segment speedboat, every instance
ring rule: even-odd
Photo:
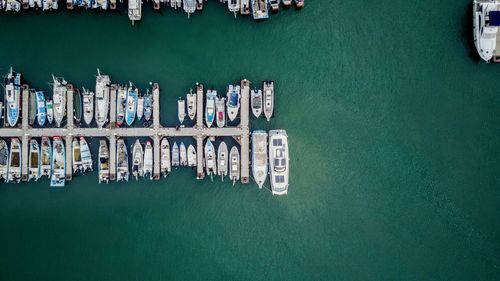
[[[141,20],[142,14],[142,0],[129,0],[128,3],[128,16],[129,18],[132,22]]]
[[[171,171],[170,152],[170,145],[167,138],[166,137],[161,140],[160,147],[160,153],[161,157],[160,168],[161,172],[165,178]]]
[[[45,176],[50,177],[51,173],[52,155],[52,148],[50,140],[48,137],[42,137],[41,142],[41,176]]]
[[[187,153],[186,148],[183,142],[182,141],[179,147],[180,165],[181,166],[186,166],[187,164]]]
[[[175,167],[179,166],[180,163],[179,148],[176,142],[174,142],[172,149],[172,166],[176,166]]]
[[[53,122],[54,116],[53,101],[51,100],[47,100],[46,103],[47,120],[51,125]]]
[[[205,166],[207,174],[207,175],[212,176],[216,173],[217,169],[216,156],[216,152],[214,147],[211,141],[207,140],[204,151],[205,157]]]
[[[125,87],[120,85],[118,88],[117,92],[116,109],[116,125],[121,126],[125,120],[125,115],[127,99],[127,89],[126,85]]]
[[[196,109],[197,111],[196,104],[197,94],[192,92],[192,90],[190,90],[190,92],[186,95],[187,105],[187,109],[188,115],[191,120],[195,120],[194,119],[196,115]]]
[[[234,121],[236,119],[240,106],[240,86],[238,85],[230,85],[228,86],[227,97],[227,111],[228,117],[230,121]]]
[[[217,95],[217,91],[215,90],[208,90],[207,92],[206,101],[205,116],[207,127],[211,127],[215,118],[215,102]]]
[[[77,138],[74,138],[72,142],[72,162],[73,174],[80,174],[82,171],[82,166],[81,151],[80,144]]]
[[[105,127],[104,126],[108,120],[109,103],[110,91],[110,82],[111,84],[110,77],[107,75],[101,74],[99,69],[97,69],[96,83],[95,96],[95,116],[96,122],[99,128]]]
[[[226,121],[225,102],[225,98],[217,98],[216,101],[216,120],[217,126],[222,128],[223,127],[226,125]]]
[[[182,124],[184,120],[186,115],[185,108],[185,101],[181,98],[179,98],[178,103],[178,118],[180,123]]]
[[[263,84],[263,95],[264,109],[263,107],[264,114],[267,120],[268,121],[269,121],[273,114],[274,102],[274,82],[272,81],[265,81]]]
[[[496,1],[488,0],[473,0],[473,13],[474,17],[473,21],[474,31],[474,40],[476,48],[481,58],[486,61],[489,62],[495,54],[498,29],[500,25],[500,9]]]
[[[219,145],[218,149],[218,153],[217,160],[218,158],[217,173],[220,176],[222,181],[226,175],[227,177],[228,173],[228,149],[226,144],[223,140]]]
[[[80,137],[80,148],[81,152],[82,168],[82,172],[85,172],[89,170],[92,170],[92,164],[93,166],[91,153],[87,142],[86,141],[84,137]]]
[[[229,11],[233,13],[235,18],[240,9],[240,5],[239,0],[227,0],[228,6]]]
[[[189,145],[188,149],[187,150],[188,166],[191,167],[197,166],[197,157],[196,150],[193,145]]]
[[[109,153],[108,146],[106,140],[102,139],[100,141],[98,156],[99,157],[98,168],[98,179],[99,183],[103,183],[101,182],[108,183],[109,181],[109,173],[110,175],[109,166]]]
[[[40,178],[40,149],[38,144],[36,140],[31,138],[30,142],[29,151],[29,164],[28,162],[29,170],[28,181],[32,179],[36,181]]]
[[[19,12],[21,9],[21,1],[17,0],[6,0],[5,11]]]
[[[83,89],[83,116],[84,120],[87,125],[90,125],[93,119],[94,111],[94,93],[84,88]]]
[[[132,152],[132,174],[135,178],[137,180],[138,178],[143,176],[144,172],[143,166],[144,162],[144,153],[143,148],[139,140],[136,140],[133,147]]]
[[[194,13],[196,9],[196,5],[195,0],[183,0],[183,7],[184,11],[188,14],[188,19],[190,16],[190,14]]]
[[[252,133],[252,146],[251,150],[252,156],[251,160],[252,166],[253,177],[259,188],[262,189],[268,174],[267,143],[267,132],[263,130],[257,130]]]
[[[144,111],[144,97],[140,96],[137,99],[137,119],[140,120],[142,119]]]
[[[149,178],[151,181],[153,178],[153,149],[152,145],[150,141],[147,141],[145,146],[144,153],[144,176],[145,178]]]
[[[240,177],[240,155],[237,147],[233,146],[231,149],[230,154],[230,164],[229,177],[233,182],[233,186]]]
[[[57,127],[60,127],[63,119],[66,114],[67,87],[66,86],[67,82],[63,79],[57,78],[52,74],[53,82],[53,109],[54,119]]]
[[[262,90],[259,89],[259,90],[256,89],[251,91],[251,106],[253,115],[257,118],[259,118],[262,112],[263,104]]]
[[[144,97],[144,117],[145,121],[150,121],[152,114],[152,97],[149,91],[148,91]]]
[[[21,74],[14,72],[11,67],[9,72],[5,78],[5,93],[6,113],[7,119],[9,126],[13,127],[17,124],[19,117],[20,108],[21,78]]]
[[[270,170],[271,188],[273,195],[283,195],[287,194],[289,183],[289,162],[288,147],[287,134],[285,130],[269,130],[269,156]]]
[[[269,16],[268,11],[267,0],[251,0],[252,2],[252,11],[253,19],[255,20],[259,20],[268,19]]]
[[[117,156],[116,165],[116,173],[117,171],[116,177],[116,181],[119,182],[124,181],[128,181],[129,177],[129,164],[127,148],[125,143],[123,139],[118,139],[117,142],[117,151],[116,158]]]
[[[36,95],[34,90],[29,90],[29,97],[28,116],[28,122],[31,127],[34,123],[36,118],[37,106],[36,99]]]
[[[46,121],[46,108],[45,97],[43,91],[36,91],[35,96],[36,94],[37,113],[36,112],[37,118],[37,122],[39,126],[44,126]]]
[[[0,140],[0,179],[4,179],[5,182],[7,179],[8,172],[9,158],[9,149],[6,141],[4,140]]]
[[[240,0],[240,14],[243,15],[248,15],[250,12],[250,0]]]
[[[65,147],[63,142],[60,137],[53,137],[53,144],[52,163],[51,168],[52,168],[50,180],[50,186],[55,187],[61,187],[65,185],[66,162]]]
[[[131,126],[135,119],[136,114],[137,110],[137,105],[138,91],[136,87],[135,87],[131,82],[127,92],[126,112],[125,117],[126,125]]]
[[[11,143],[10,152],[8,160],[8,170],[6,182],[19,183],[21,178],[21,161],[22,163],[21,145],[19,139],[15,138],[11,138]]]
[[[279,9],[280,0],[269,0],[269,4],[271,8],[271,9],[273,12],[277,12]]]

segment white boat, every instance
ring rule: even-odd
[[[217,91],[215,90],[208,90],[207,93],[206,99],[205,116],[205,120],[208,128],[209,127],[210,128],[215,118],[215,102],[217,95]]]
[[[283,195],[287,194],[289,183],[289,162],[288,147],[287,134],[285,130],[269,130],[269,154],[270,172],[271,190],[274,195]]]
[[[272,81],[265,81],[263,84],[263,101],[264,105],[263,109],[265,117],[266,117],[267,121],[269,121],[273,114],[274,104],[274,82]]]
[[[216,173],[217,169],[216,156],[216,152],[214,147],[211,141],[207,140],[204,151],[205,157],[205,166],[207,175],[212,176]]]
[[[191,120],[194,120],[195,116],[196,116],[197,104],[196,105],[197,94],[192,92],[192,90],[190,90],[190,92],[186,95],[187,105],[187,109],[188,115]]]
[[[179,98],[178,103],[178,119],[181,124],[182,124],[184,120],[186,115],[185,108],[185,101],[181,98]]]
[[[6,141],[4,140],[0,140],[0,179],[4,179],[4,181],[6,181],[8,173],[9,157],[9,149]]]
[[[5,112],[9,126],[14,127],[17,123],[19,119],[20,113],[21,89],[21,74],[14,72],[12,68],[10,68],[9,72],[5,78],[5,99],[6,109],[5,107],[6,112]]]
[[[45,176],[50,177],[51,173],[52,155],[52,148],[50,140],[48,137],[42,137],[41,142],[41,176]]]
[[[145,121],[150,121],[150,120],[152,116],[152,97],[148,89],[148,91],[144,97],[144,117]]]
[[[239,180],[240,176],[240,155],[237,147],[234,145],[231,149],[230,154],[230,163],[229,177],[233,182],[233,187],[237,180]]]
[[[51,124],[53,123],[54,115],[53,104],[52,100],[48,100],[46,101],[46,105],[47,121]]]
[[[250,12],[250,0],[240,0],[240,14],[243,15],[248,15]]]
[[[221,177],[222,181],[226,175],[227,177],[228,173],[228,157],[229,157],[228,153],[228,149],[226,144],[223,140],[219,145],[218,150],[218,154],[217,158],[218,162],[217,169],[217,174]]]
[[[253,177],[259,188],[262,189],[267,177],[268,172],[267,141],[267,132],[263,130],[257,130],[252,133],[252,146],[251,150],[252,156],[251,155],[252,171]]]
[[[258,89],[260,90],[254,89],[256,90],[251,90],[251,106],[253,115],[257,118],[259,118],[262,112],[263,106],[263,101],[262,90]]]
[[[142,0],[129,0],[128,3],[128,16],[129,18],[132,22],[133,24],[136,20],[137,21],[141,20],[142,14]]]
[[[295,3],[297,8],[302,8],[304,5],[304,0],[294,0]]]
[[[42,127],[45,125],[46,119],[46,106],[44,93],[41,91],[36,91],[36,97],[37,111],[36,113],[37,117],[37,121],[38,125]]]
[[[153,149],[152,145],[150,141],[147,141],[145,146],[144,155],[144,176],[145,178],[149,178],[151,181],[153,178]]]
[[[190,14],[194,13],[196,9],[196,4],[195,0],[183,0],[183,7],[184,11],[188,14],[188,19],[190,16]]]
[[[10,155],[9,153],[8,170],[7,178],[6,182],[19,183],[21,178],[21,165],[22,161],[21,146],[19,139],[15,138],[11,138]]]
[[[225,98],[217,98],[216,101],[216,122],[217,126],[222,128],[223,127],[226,125],[226,119],[225,102]]]
[[[489,62],[495,54],[497,38],[498,28],[500,25],[500,9],[498,1],[490,0],[473,0],[473,16],[474,38],[474,42],[477,50],[481,58],[486,61]]]
[[[94,105],[95,113],[95,120],[99,128],[105,127],[104,126],[108,120],[109,105],[110,89],[110,85],[111,81],[108,75],[101,74],[99,69],[97,69],[96,83],[95,96],[95,107]]]
[[[179,147],[179,150],[180,166],[186,166],[187,164],[187,151],[185,146],[183,142],[182,141]]]
[[[82,172],[85,172],[93,169],[92,155],[91,154],[90,149],[87,142],[84,137],[80,137],[80,147],[81,151],[82,167]]]
[[[72,162],[73,174],[77,174],[81,173],[83,169],[82,165],[81,152],[80,144],[77,138],[74,138],[72,142]]]
[[[98,166],[98,179],[99,183],[108,183],[109,181],[109,173],[110,175],[109,166],[109,153],[108,146],[106,140],[101,139],[100,142],[99,146],[98,159],[99,159]]]
[[[160,147],[160,151],[161,159],[160,168],[161,172],[165,178],[171,171],[170,150],[170,145],[167,138],[166,137],[161,140]]]
[[[197,166],[197,155],[195,147],[193,145],[189,145],[188,149],[187,150],[188,165],[189,167],[193,167]]]
[[[240,106],[240,86],[238,85],[230,85],[228,86],[227,97],[227,114],[230,121],[234,121],[237,117]]]
[[[172,166],[176,166],[175,167],[179,166],[180,162],[179,148],[176,142],[175,141],[172,147]]]
[[[139,96],[137,99],[137,119],[140,120],[142,119],[144,111],[144,98],[143,96]]]
[[[261,20],[266,19],[269,17],[268,8],[268,0],[251,0],[252,4],[252,9],[253,19],[256,20]]]
[[[36,181],[40,178],[40,151],[39,146],[36,140],[31,138],[30,142],[29,151],[29,164],[28,162],[29,170],[28,181],[32,179]]]
[[[121,126],[124,123],[125,119],[125,114],[127,102],[127,87],[125,86],[119,85],[117,90],[116,111],[116,120],[117,126]]]
[[[93,119],[94,111],[94,93],[84,88],[83,89],[83,95],[82,93],[83,99],[83,112],[84,122],[88,125],[90,125]]]
[[[21,1],[17,0],[6,0],[5,11],[19,12],[21,9]]]
[[[52,74],[53,82],[53,108],[54,120],[57,127],[61,126],[62,121],[66,114],[67,96],[67,92],[66,81],[63,79],[57,78]]]
[[[136,181],[139,177],[143,177],[144,173],[144,153],[143,148],[139,140],[136,140],[133,147],[132,152],[132,175],[135,177]]]
[[[292,2],[292,0],[281,0],[281,1],[284,7],[285,6],[290,6]]]
[[[137,111],[137,107],[138,91],[136,87],[130,82],[130,84],[127,91],[127,95],[126,108],[125,119],[127,126],[131,126],[135,120],[136,115]]]
[[[228,3],[228,7],[229,11],[233,13],[235,18],[240,9],[240,5],[239,1],[241,0],[228,0],[227,3]]]
[[[118,139],[117,142],[116,159],[116,181],[119,182],[124,181],[128,181],[129,177],[129,164],[127,148],[125,143],[123,139]]]
[[[52,168],[50,182],[50,186],[55,187],[61,187],[65,185],[66,161],[65,147],[63,142],[60,137],[54,137],[53,140],[52,163],[51,168]]]
[[[272,11],[275,12],[277,12],[279,9],[280,0],[269,0],[269,6],[270,6]]]

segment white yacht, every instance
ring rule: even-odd
[[[116,122],[118,126],[124,125],[123,124],[125,120],[125,115],[127,100],[127,87],[125,86],[119,85],[117,90],[116,111]]]
[[[50,140],[48,137],[42,137],[41,142],[41,176],[45,176],[50,177],[51,172],[52,152],[52,148]]]
[[[227,0],[228,6],[229,11],[233,13],[236,19],[236,16],[240,9],[240,0]]]
[[[129,18],[132,22],[133,24],[136,20],[137,21],[141,20],[142,14],[142,0],[129,0],[128,3],[128,16]]]
[[[228,162],[229,158],[227,145],[223,140],[219,145],[217,153],[218,153],[217,159],[218,161],[217,170],[217,174],[220,176],[222,181],[226,175],[227,177],[228,173]]]
[[[180,166],[187,166],[187,151],[185,146],[183,142],[182,141],[179,147],[179,152]]]
[[[179,166],[180,161],[179,152],[179,148],[176,142],[175,141],[172,147],[172,156],[171,161],[172,161],[171,165],[176,167]]]
[[[189,167],[193,167],[197,166],[197,155],[195,147],[193,145],[189,145],[188,149],[187,150],[188,165]]]
[[[116,158],[116,181],[119,182],[124,181],[128,181],[129,177],[129,162],[127,148],[125,143],[123,139],[118,139],[117,141]]]
[[[84,88],[83,89],[83,95],[82,93],[83,99],[83,112],[84,122],[88,125],[90,125],[93,119],[94,113],[94,93]]]
[[[5,112],[6,116],[9,126],[13,127],[17,124],[20,114],[21,89],[21,74],[14,72],[12,68],[10,68],[9,72],[5,78],[5,101],[6,105]]]
[[[40,149],[38,144],[36,140],[31,138],[30,142],[29,155],[29,171],[28,180],[34,179],[36,182],[40,177]]]
[[[191,120],[194,120],[196,113],[197,108],[196,105],[197,94],[192,92],[192,90],[190,90],[190,91],[186,96],[187,103],[187,107],[188,115]]]
[[[254,89],[256,90],[251,90],[251,107],[253,115],[257,118],[259,118],[262,112],[263,105],[263,101],[262,90],[258,89],[260,90]]]
[[[206,97],[205,114],[205,119],[206,123],[209,128],[211,127],[215,118],[215,102],[217,95],[217,91],[215,90],[208,90],[207,93]]]
[[[110,89],[110,85],[111,81],[109,76],[101,74],[99,69],[97,69],[96,83],[95,98],[95,116],[96,122],[99,128],[102,128],[108,120],[109,103]]]
[[[145,178],[149,178],[151,181],[153,178],[153,149],[152,145],[150,141],[147,141],[145,146],[144,155],[144,176]]]
[[[60,137],[54,137],[53,142],[52,161],[51,168],[52,168],[50,180],[50,186],[55,187],[61,187],[65,185],[66,163],[66,158],[65,147],[64,143]]]
[[[137,120],[141,120],[144,114],[144,98],[143,96],[139,96],[137,99]]]
[[[66,86],[67,82],[63,79],[57,78],[52,74],[53,80],[53,108],[54,120],[57,127],[61,126],[62,121],[66,114],[67,94],[67,88]]]
[[[15,138],[11,138],[11,144],[8,165],[8,172],[6,182],[8,182],[19,183],[21,178],[21,161],[22,163],[21,145],[19,139]]]
[[[267,120],[268,121],[269,121],[273,114],[274,106],[274,82],[272,81],[267,81],[263,83],[263,91],[264,89],[263,95],[264,109],[263,107],[264,114]]]
[[[87,142],[84,137],[80,137],[80,147],[81,151],[82,167],[82,172],[85,172],[89,170],[92,170],[92,166],[93,166],[91,153]]]
[[[497,38],[498,28],[500,25],[500,2],[489,0],[473,0],[473,15],[474,37],[475,46],[481,58],[486,61],[489,62],[495,54]]]
[[[180,123],[182,124],[184,120],[186,115],[185,108],[185,101],[181,98],[179,98],[178,103],[178,118]]]
[[[81,153],[81,149],[80,144],[77,138],[74,138],[72,142],[72,162],[73,174],[78,174],[82,172],[82,166]]]
[[[230,85],[228,86],[227,95],[227,114],[230,121],[234,121],[237,117],[240,106],[240,86],[238,85]]]
[[[133,147],[132,152],[132,175],[135,177],[136,181],[139,177],[143,177],[144,171],[144,166],[143,168],[144,162],[144,155],[143,148],[139,140],[136,140]]]
[[[6,141],[4,140],[0,140],[0,179],[4,179],[4,182],[7,178],[8,171],[9,157],[9,149]]]
[[[229,177],[233,182],[233,186],[240,177],[240,156],[238,148],[234,145],[231,149],[229,157],[230,159],[229,173]]]
[[[225,126],[226,124],[226,117],[225,102],[225,98],[218,98],[217,96],[216,101],[216,122],[217,126],[221,128]]]
[[[171,171],[170,150],[170,145],[168,140],[166,137],[161,140],[160,147],[160,151],[161,159],[160,168],[161,172],[165,178]]]
[[[289,164],[288,145],[287,134],[285,130],[269,130],[269,154],[270,170],[271,190],[274,195],[283,195],[287,194],[289,183]]]
[[[98,179],[99,183],[108,183],[109,181],[109,177],[110,173],[109,168],[109,153],[108,146],[106,141],[107,140],[101,139],[99,143],[99,147],[98,158],[99,159],[98,166]]]
[[[253,177],[259,188],[262,189],[268,174],[267,139],[268,135],[266,131],[262,130],[257,130],[252,133],[252,146],[251,150],[252,154],[251,156],[252,170]]]
[[[204,151],[205,157],[205,166],[207,174],[207,175],[212,176],[216,173],[217,169],[216,156],[216,152],[214,147],[211,141],[207,140]]]

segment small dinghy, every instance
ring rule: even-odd
[[[227,177],[228,171],[228,151],[226,143],[222,141],[219,146],[218,149],[218,153],[217,160],[218,158],[217,173],[220,176],[222,181],[226,175]]]
[[[170,152],[170,145],[167,138],[163,138],[161,141],[160,146],[161,161],[160,166],[161,173],[162,173],[165,178],[171,171]]]
[[[234,181],[233,182],[233,186],[240,177],[240,155],[237,147],[233,146],[231,149],[230,154],[230,169],[229,174],[230,180]]]
[[[189,145],[187,152],[188,162],[188,166],[191,167],[195,167],[197,164],[197,157],[196,150],[193,145]]]
[[[226,124],[226,118],[225,103],[225,99],[223,98],[217,98],[216,103],[216,120],[217,126],[221,128],[225,126]]]
[[[253,115],[257,118],[259,118],[262,112],[263,104],[262,94],[262,90],[259,89],[259,90],[256,89],[251,91],[251,106]]]

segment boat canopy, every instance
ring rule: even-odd
[[[489,26],[500,26],[500,11],[490,11],[489,14]]]
[[[230,98],[230,105],[232,106],[236,106],[238,103],[238,94],[236,92],[232,92]]]

